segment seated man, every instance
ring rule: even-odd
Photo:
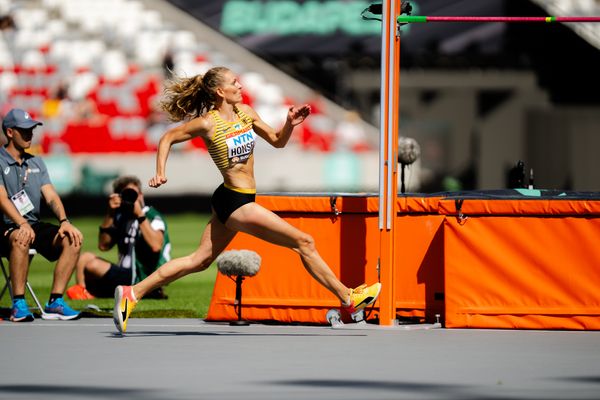
[[[99,229],[98,247],[102,251],[109,251],[116,243],[120,260],[115,265],[87,251],[81,255],[77,264],[77,284],[67,289],[67,295],[73,299],[87,299],[95,297],[112,298],[116,287],[120,285],[131,285],[145,278],[170,259],[170,242],[166,224],[160,213],[155,209],[145,205],[140,180],[132,176],[123,176],[113,182],[113,194],[109,195],[107,211]],[[165,298],[160,288],[154,295],[155,298]]]
[[[80,314],[68,306],[63,299],[64,291],[78,259],[83,238],[81,232],[71,224],[67,218],[62,202],[50,180],[47,168],[42,159],[25,152],[31,145],[34,127],[43,124],[30,118],[28,113],[20,109],[11,109],[2,120],[2,128],[8,143],[0,149],[0,168],[2,172],[0,182],[0,209],[4,213],[0,241],[0,253],[8,257],[13,295],[13,302],[10,320],[15,322],[26,321],[33,321],[34,318],[27,305],[24,296],[29,266],[29,249],[34,248],[49,261],[57,261],[49,300],[45,307],[42,318],[68,320],[78,318]],[[60,222],[56,225],[40,221],[40,205],[42,196],[50,209]]]

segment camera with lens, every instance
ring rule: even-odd
[[[119,208],[122,214],[128,217],[133,217],[134,204],[138,197],[138,193],[133,189],[129,188],[125,188],[120,192],[121,200],[121,204]]]

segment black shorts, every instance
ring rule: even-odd
[[[219,221],[225,224],[230,215],[237,209],[246,204],[254,202],[256,197],[256,193],[241,193],[225,187],[222,183],[212,195],[211,202],[212,207],[216,214]]]
[[[120,285],[132,285],[132,269],[128,268],[123,268],[111,263],[109,270],[101,277],[99,278],[86,274],[85,278],[86,288],[93,296],[100,298],[110,298],[114,297],[115,288]]]
[[[61,244],[53,245],[54,240],[59,230],[59,226],[57,225],[44,222],[31,223],[31,226],[35,234],[35,239],[31,246],[34,249],[45,258],[50,261],[56,261],[60,256],[62,252]],[[4,227],[0,241],[0,253],[3,255],[10,255],[10,235],[14,230],[18,229],[15,223]]]

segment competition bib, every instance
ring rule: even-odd
[[[11,200],[21,215],[23,216],[34,209],[34,205],[32,203],[25,190],[22,190],[12,196],[11,195]]]
[[[253,151],[255,145],[256,135],[252,129],[240,132],[239,131],[226,138],[227,149],[228,153],[228,158],[230,162],[230,165],[242,162],[249,158]]]

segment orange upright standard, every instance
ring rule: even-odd
[[[379,220],[380,242],[379,274],[383,289],[379,298],[380,318],[380,325],[393,325],[395,318],[394,291],[394,272],[397,267],[397,257],[395,249],[395,216],[397,212],[396,198],[397,194],[398,170],[397,158],[399,102],[400,66],[400,38],[398,29],[397,18],[401,12],[401,1],[397,0],[383,1],[382,18],[381,73],[380,159],[379,194]]]

